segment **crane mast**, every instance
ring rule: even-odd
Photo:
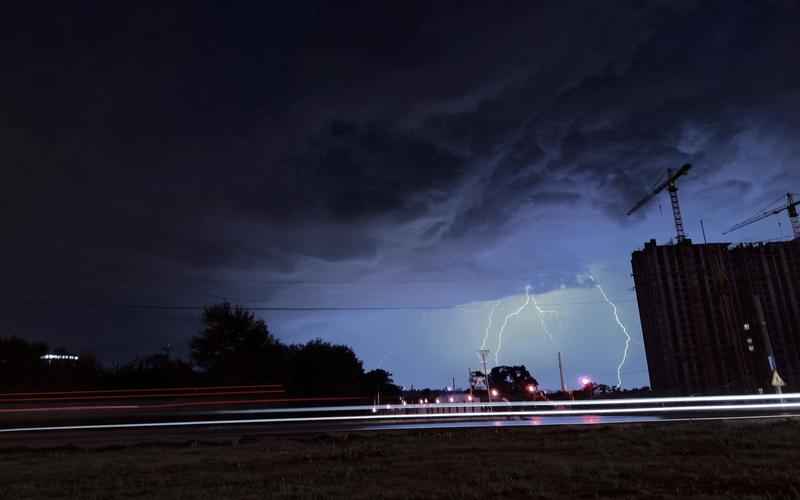
[[[668,190],[670,197],[676,232],[676,239],[677,243],[683,243],[686,239],[678,197],[678,189],[675,180],[674,180],[669,183]],[[671,170],[668,170],[668,174],[671,178]]]
[[[787,211],[790,221],[791,226],[793,231],[793,239],[800,239],[800,217],[798,214],[797,206],[799,202],[795,201],[792,193],[787,193]]]

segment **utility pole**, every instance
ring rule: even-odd
[[[491,389],[489,379],[489,374],[487,370],[486,356],[490,353],[489,349],[480,349],[479,352],[481,358],[485,384],[487,392],[487,397],[489,402],[493,401],[492,400]]]
[[[564,373],[563,369],[561,353],[559,351],[558,354],[558,362],[560,377],[561,392],[566,392],[566,388],[564,380]]]
[[[772,384],[775,389],[776,394],[782,394],[782,386],[783,382],[778,372],[777,366],[771,342],[767,328],[767,324],[764,313],[762,304],[759,295],[753,295],[757,317],[760,324],[764,343],[768,358],[768,362],[771,373]],[[784,403],[782,399],[780,403]]]

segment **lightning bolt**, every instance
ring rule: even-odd
[[[505,329],[509,322],[511,318],[517,316],[529,305],[531,301],[531,297],[529,292],[531,287],[530,285],[526,285],[525,290],[526,298],[524,303],[516,310],[506,315],[504,320],[498,333],[498,339],[497,348],[495,354],[495,364],[498,365],[499,363],[499,356],[502,346],[502,337]]]
[[[501,301],[499,300],[494,302],[490,311],[488,319],[488,323],[485,332],[481,346],[481,350],[486,349],[486,346],[493,320],[493,317],[496,310]]]
[[[619,327],[626,337],[625,346],[622,358],[617,368],[618,386],[620,389],[622,386],[622,382],[621,371],[627,358],[630,344],[632,339],[627,329],[619,317],[617,307],[614,302],[611,301],[600,284],[591,276],[590,277],[600,292],[604,299],[612,308],[615,319]]]
[[[538,317],[543,330],[546,335],[551,342],[555,341],[554,340],[552,335],[548,328],[544,319],[544,314],[549,313],[555,314],[558,311],[550,310],[546,310],[541,308],[536,300],[535,295],[531,296],[534,306],[537,312]]]

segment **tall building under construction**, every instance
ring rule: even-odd
[[[717,394],[764,391],[770,392],[774,367],[790,388],[800,388],[800,240],[730,247],[728,243],[694,244],[688,239],[673,245],[658,245],[652,240],[632,255],[632,265],[651,383],[655,391],[673,394]]]

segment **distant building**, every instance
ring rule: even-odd
[[[769,278],[749,272],[752,250],[730,250],[727,243],[694,245],[690,242],[674,245],[658,245],[652,240],[632,255],[632,265],[652,390],[664,393],[685,394],[719,394],[743,392],[770,391],[770,372],[761,328],[757,325],[749,304],[753,304],[752,289],[763,287],[763,282],[782,281],[781,271],[773,267],[764,271]],[[793,349],[795,344],[786,341],[790,336],[797,340],[797,327],[789,327],[783,310],[775,310],[774,320],[785,325],[784,336],[773,339],[773,347],[780,343],[782,352]],[[795,384],[800,380],[790,375]],[[780,361],[777,366],[784,375]]]

